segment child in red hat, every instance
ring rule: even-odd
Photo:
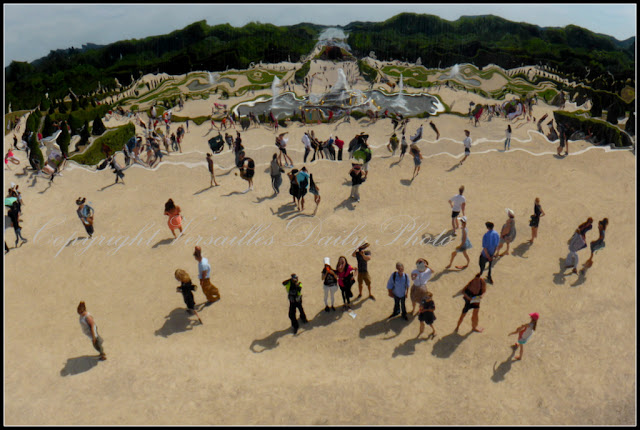
[[[508,335],[518,334],[518,339],[516,343],[511,347],[515,349],[520,345],[520,352],[519,356],[515,357],[515,360],[521,360],[523,353],[523,346],[528,340],[536,329],[537,322],[539,318],[539,314],[536,312],[529,314],[531,321],[519,327],[513,332]]]

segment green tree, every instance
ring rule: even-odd
[[[635,115],[633,111],[631,111],[627,120],[625,127],[625,131],[631,135],[635,135]]]
[[[602,116],[602,107],[600,97],[598,94],[594,93],[592,95],[592,106],[590,110],[590,113],[591,117],[598,118]]]
[[[71,135],[76,135],[78,130],[82,127],[82,123],[81,120],[77,119],[72,113],[70,113],[67,119],[67,123],[71,129]]]
[[[620,115],[620,109],[617,103],[614,102],[613,104],[608,107],[606,120],[610,123],[616,125],[618,124],[618,118]]]
[[[85,121],[84,125],[80,134],[81,139],[80,140],[80,144],[84,145],[84,144],[88,143],[90,136],[89,125],[88,120],[85,120]]]
[[[44,157],[41,150],[40,151],[39,143],[37,139],[36,133],[34,132],[31,137],[28,143],[30,150],[30,158],[37,161],[39,163],[41,170],[44,166]]]
[[[52,135],[54,131],[53,122],[48,114],[45,117],[44,123],[43,130],[42,132],[43,136],[48,136]]]
[[[57,143],[60,147],[61,150],[65,156],[68,155],[68,150],[70,142],[70,135],[67,122],[62,122],[61,127],[61,132],[57,139]]]
[[[106,130],[106,128],[103,123],[99,115],[96,115],[95,120],[94,118],[92,129],[92,133],[94,136],[98,136],[103,134]]]
[[[58,105],[58,111],[63,114],[67,112],[67,109],[65,105],[64,101],[60,101],[60,103]]]

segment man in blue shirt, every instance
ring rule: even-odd
[[[390,319],[400,314],[400,308],[402,311],[402,318],[408,321],[405,303],[410,281],[408,275],[404,271],[404,267],[402,263],[398,262],[396,266],[397,271],[391,275],[388,281],[387,288],[389,291],[389,295],[394,298],[394,306],[393,313],[387,318]]]
[[[486,263],[489,262],[489,269],[486,281],[493,285],[493,281],[491,275],[492,263],[496,249],[499,243],[500,239],[499,233],[493,230],[494,226],[493,222],[486,222],[485,225],[488,230],[484,235],[482,241],[482,246],[483,248],[479,258],[480,273],[482,274],[485,268]]]

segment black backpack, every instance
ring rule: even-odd
[[[220,133],[216,136],[208,140],[208,143],[211,149],[214,153],[221,153],[224,148],[224,140]]]

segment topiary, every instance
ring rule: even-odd
[[[44,166],[44,157],[41,150],[40,151],[40,147],[35,131],[31,136],[28,143],[30,151],[30,160],[37,161],[39,164],[41,170]],[[36,163],[32,163],[32,165],[34,164]]]
[[[635,135],[635,115],[633,111],[632,111],[629,116],[626,123],[625,127],[625,131],[631,135]]]
[[[92,131],[92,135],[97,136],[102,135],[106,130],[106,128],[103,123],[99,115],[96,115],[96,117],[93,122]]]
[[[61,132],[56,142],[59,145],[62,152],[65,156],[68,155],[68,149],[70,141],[70,134],[68,129],[68,125],[66,122],[62,122],[60,128],[61,126]]]
[[[88,120],[85,120],[84,125],[80,133],[80,144],[83,145],[87,143],[88,143],[90,136],[89,125]]]
[[[48,136],[52,135],[54,131],[53,122],[48,114],[45,117],[44,124],[42,132],[43,136]]]

